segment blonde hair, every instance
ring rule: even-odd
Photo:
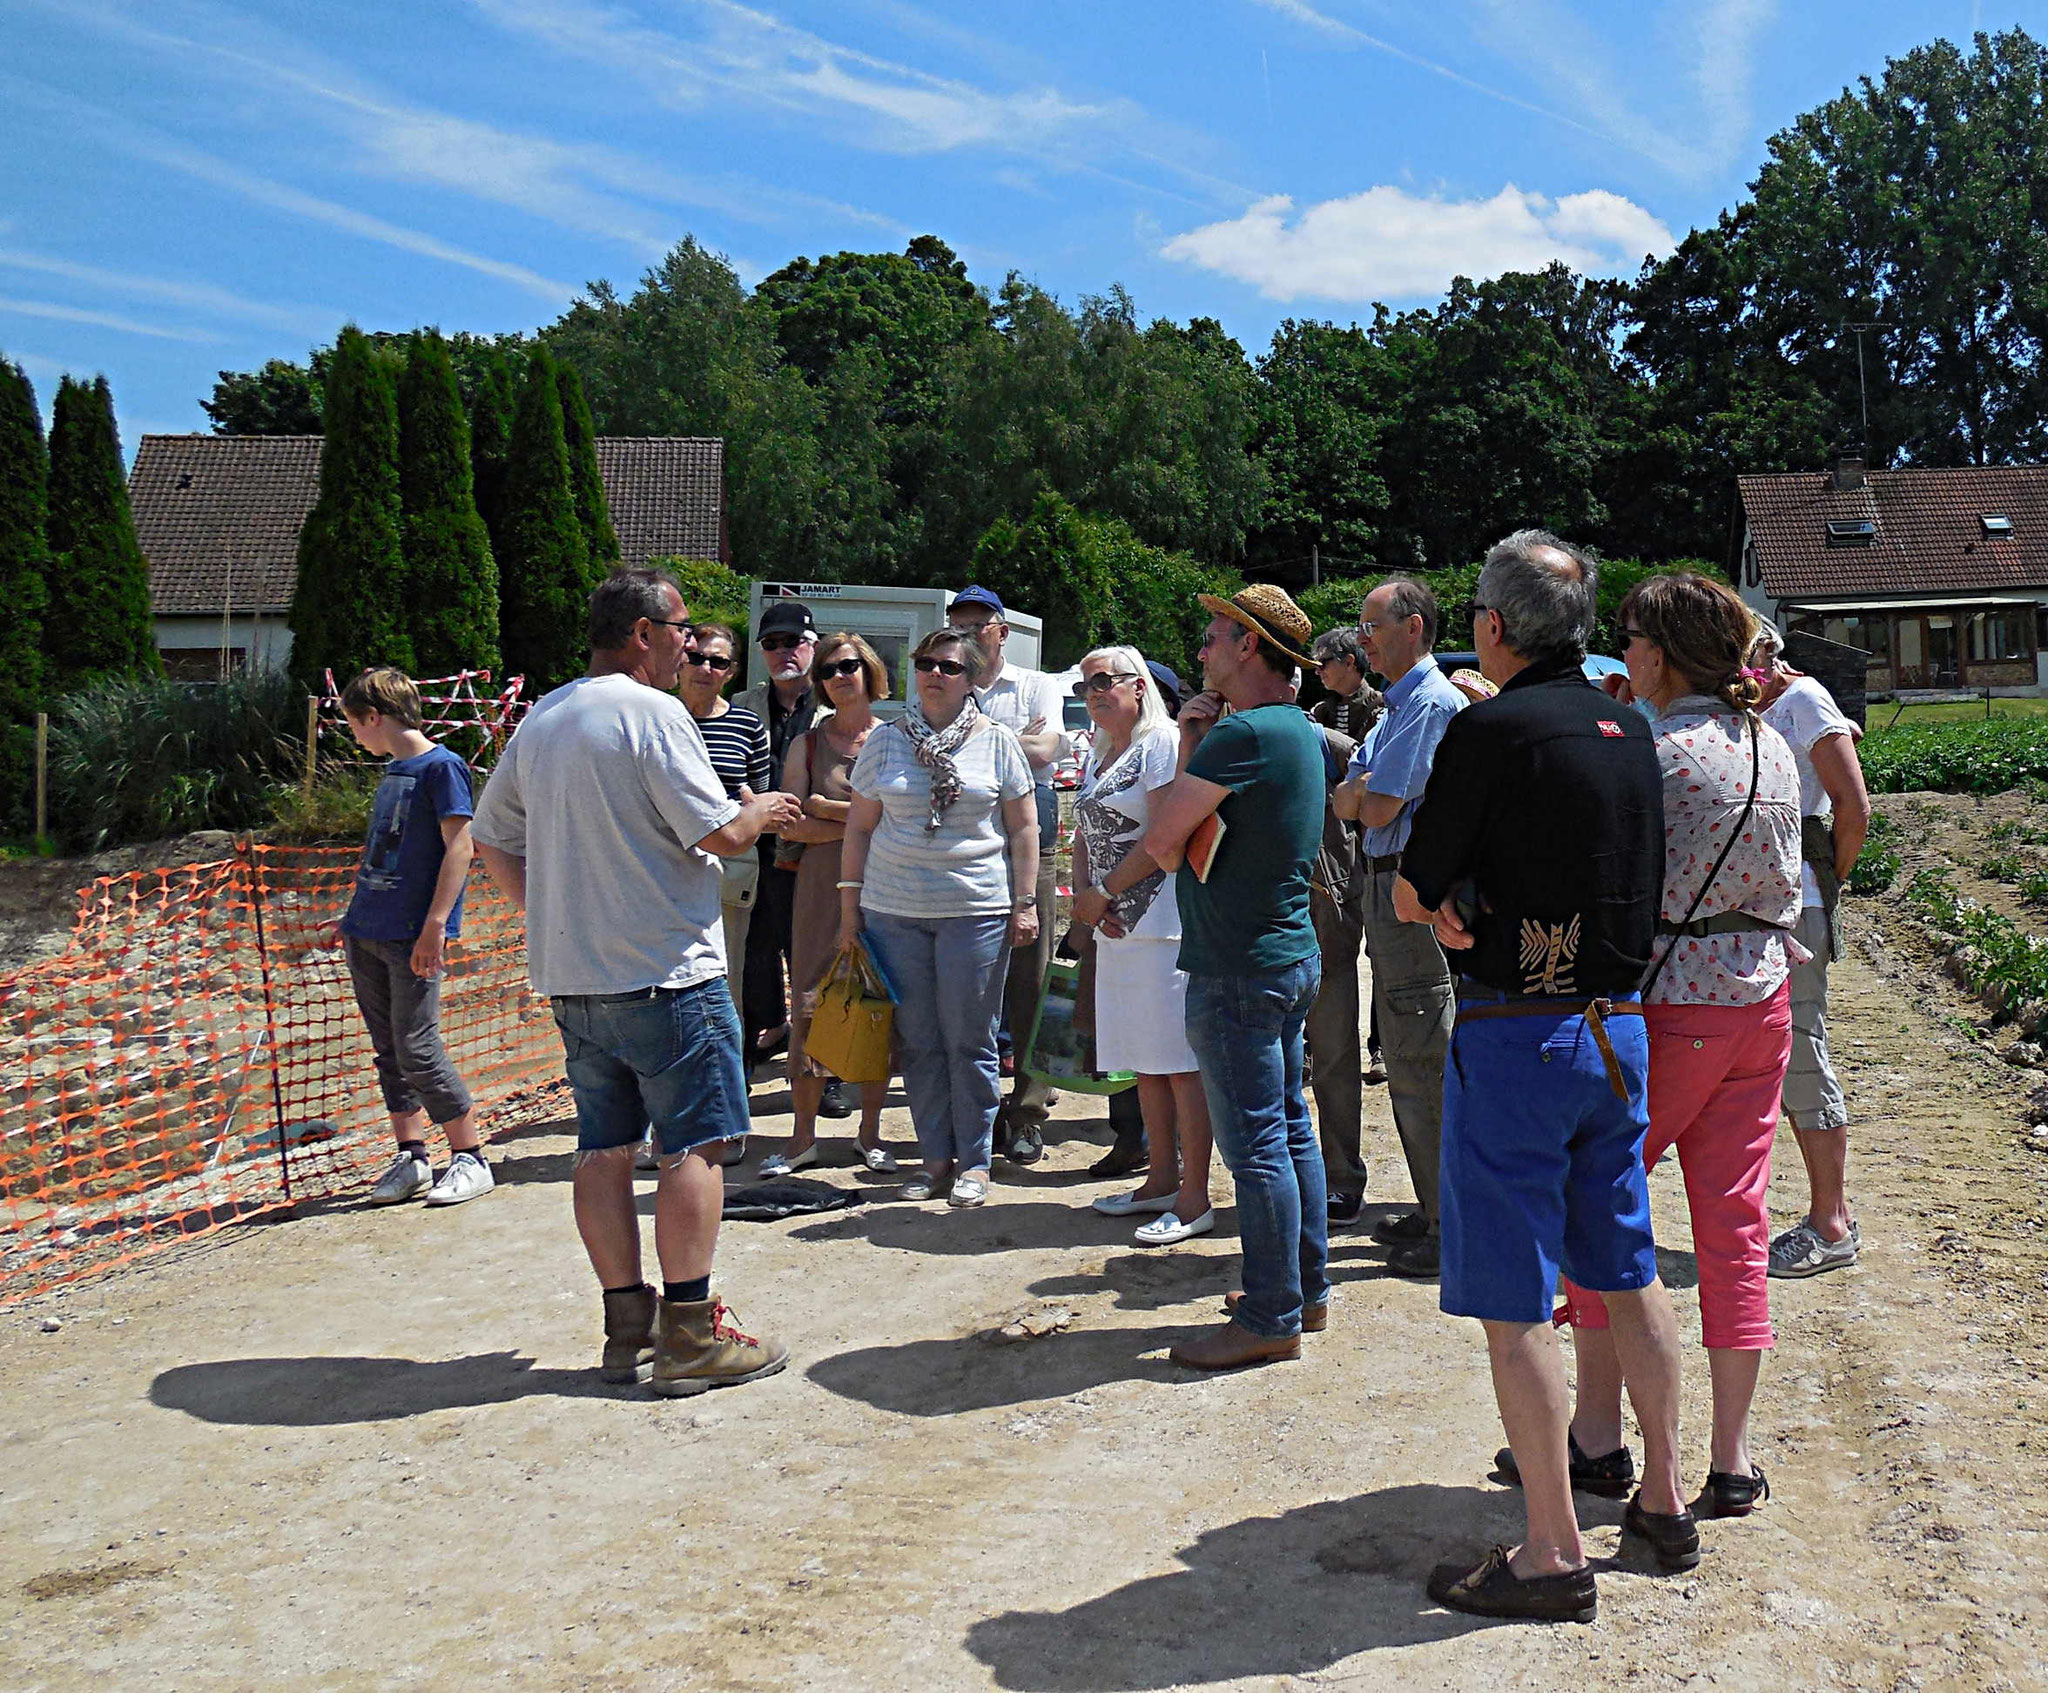
[[[1633,625],[1655,645],[1693,693],[1715,697],[1737,711],[1753,711],[1762,699],[1762,684],[1745,672],[1757,633],[1755,617],[1729,586],[1694,573],[1675,573],[1645,578],[1628,591],[1618,611],[1619,622]]]
[[[424,721],[417,686],[404,672],[392,666],[371,666],[360,672],[346,684],[341,693],[341,704],[346,715],[362,719],[373,712],[397,721],[408,729],[418,730]]]
[[[1112,673],[1135,675],[1139,682],[1138,718],[1131,737],[1133,743],[1157,729],[1171,726],[1173,720],[1167,712],[1157,684],[1142,653],[1133,646],[1120,645],[1096,648],[1084,655],[1080,662],[1082,668],[1091,660],[1105,661]],[[1099,760],[1105,754],[1105,732],[1097,726],[1091,736],[1091,749]]]
[[[811,680],[814,688],[822,689],[822,666],[841,650],[851,649],[861,660],[863,679],[869,701],[889,699],[890,682],[886,666],[872,646],[859,634],[849,631],[841,631],[818,640],[814,652]]]
[[[932,654],[941,646],[954,645],[961,649],[961,662],[965,665],[967,680],[971,688],[979,687],[988,673],[990,660],[973,634],[948,626],[934,630],[923,637],[913,649],[912,660]]]

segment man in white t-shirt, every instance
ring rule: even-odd
[[[757,836],[795,821],[800,805],[787,793],[726,795],[692,716],[674,694],[690,624],[678,586],[664,571],[615,572],[591,595],[589,673],[537,701],[491,773],[472,828],[490,875],[525,915],[531,985],[551,999],[578,1116],[578,1148],[572,1186],[577,1227],[604,1294],[603,1379],[623,1384],[645,1379],[663,1396],[684,1396],[769,1375],[784,1367],[788,1348],[737,1331],[709,1284],[722,1205],[724,1144],[747,1131],[748,1107],[739,1022],[725,978],[719,859],[753,851]],[[633,1181],[634,1154],[651,1121],[661,1160],[655,1204],[656,1249],[665,1282],[660,1299],[644,1280]]]
[[[957,595],[947,610],[951,626],[972,633],[993,666],[976,693],[983,714],[1019,735],[1033,773],[1039,818],[1040,855],[1036,891],[1041,919],[1036,940],[1028,946],[1012,948],[1005,991],[1004,1024],[1008,1038],[1006,1062],[1018,1066],[1011,1093],[1000,1109],[995,1130],[995,1150],[1017,1164],[1031,1164],[1043,1157],[1043,1127],[1048,1115],[1048,1086],[1024,1074],[1021,1065],[1054,939],[1052,918],[1056,888],[1055,857],[1058,839],[1058,802],[1052,786],[1053,769],[1072,748],[1063,730],[1063,702],[1052,676],[1008,662],[1003,653],[1010,633],[1003,604],[995,591],[973,584]]]
[[[1826,1040],[1827,968],[1836,951],[1835,903],[1862,847],[1870,820],[1870,804],[1855,745],[1863,733],[1819,682],[1783,662],[1783,638],[1775,626],[1762,619],[1752,661],[1768,673],[1762,719],[1786,739],[1795,755],[1800,775],[1803,829],[1802,906],[1795,936],[1813,957],[1791,976],[1792,1052],[1783,1090],[1782,1112],[1790,1120],[1809,1177],[1810,1203],[1804,1219],[1772,1240],[1768,1274],[1778,1278],[1805,1278],[1856,1263],[1861,1237],[1846,1200],[1847,1113],[1844,1095],[1832,1066]]]

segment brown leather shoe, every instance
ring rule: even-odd
[[[1302,1315],[1302,1333],[1323,1333],[1327,1327],[1328,1311],[1327,1302],[1304,1305]],[[1242,1292],[1234,1290],[1224,1295],[1224,1309],[1227,1315],[1233,1315],[1244,1296]]]
[[[1224,1324],[1193,1341],[1171,1348],[1169,1356],[1172,1361],[1187,1367],[1206,1370],[1234,1369],[1258,1364],[1299,1359],[1300,1339],[1298,1335],[1272,1338],[1259,1337],[1233,1320]]]
[[[622,1384],[645,1380],[653,1360],[656,1295],[652,1288],[644,1285],[638,1288],[603,1293],[605,1337],[601,1358],[601,1379],[608,1383]]]
[[[673,1397],[690,1396],[717,1387],[740,1384],[775,1374],[785,1367],[789,1354],[786,1346],[741,1332],[727,1321],[728,1309],[718,1298],[690,1302],[661,1299],[656,1327],[654,1364],[650,1384],[656,1394]]]

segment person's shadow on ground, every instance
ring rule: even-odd
[[[1194,1379],[1196,1372],[1170,1362],[1163,1354],[1171,1345],[1195,1337],[1214,1324],[1060,1332],[1006,1346],[983,1338],[933,1339],[859,1349],[821,1360],[806,1371],[809,1380],[840,1396],[898,1414],[933,1417],[1064,1397],[1116,1380],[1139,1379],[1171,1382]]]
[[[153,1404],[222,1425],[319,1426],[392,1420],[439,1410],[482,1407],[542,1394],[575,1398],[645,1393],[644,1389],[604,1385],[594,1370],[539,1369],[514,1351],[437,1361],[342,1356],[244,1358],[173,1367],[157,1375],[150,1388]]]
[[[1042,1693],[1128,1693],[1185,1685],[1313,1674],[1362,1651],[1443,1640],[1490,1624],[1436,1607],[1423,1586],[1437,1562],[1478,1562],[1489,1545],[1520,1538],[1520,1495],[1471,1487],[1413,1484],[1241,1521],[1205,1532],[1178,1555],[1185,1568],[1140,1579],[1064,1610],[1007,1612],[971,1625],[964,1644],[1003,1688]]]
[[[879,1204],[792,1230],[790,1238],[803,1241],[843,1241],[859,1238],[883,1248],[951,1255],[975,1255],[1006,1250],[1109,1246],[1118,1242],[1121,1219],[1105,1219],[1087,1206],[1044,1200],[1020,1200],[1004,1194],[984,1207],[955,1211],[940,1203]]]

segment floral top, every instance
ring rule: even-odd
[[[1747,825],[1693,915],[1695,921],[1728,912],[1741,912],[1783,929],[1660,938],[1652,951],[1652,968],[1674,944],[1676,950],[1657,976],[1650,1003],[1741,1006],[1767,1001],[1809,955],[1790,935],[1801,910],[1801,785],[1794,755],[1782,735],[1767,725],[1760,727],[1758,795]],[[1742,719],[1723,703],[1701,696],[1685,696],[1655,719],[1656,742],[1662,776],[1667,858],[1660,917],[1673,923],[1684,921],[1743,809],[1751,776],[1752,746]]]

